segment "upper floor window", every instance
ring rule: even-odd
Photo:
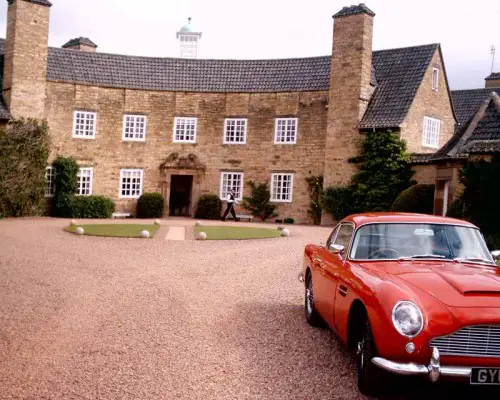
[[[176,117],[174,121],[174,142],[196,143],[196,138],[197,118],[191,117]]]
[[[120,198],[138,198],[142,195],[143,179],[143,169],[120,169]]]
[[[221,172],[220,193],[220,198],[225,199],[231,189],[234,189],[235,195],[236,200],[240,201],[242,200],[243,186],[243,172]]]
[[[439,69],[434,67],[433,69],[432,82],[432,87],[434,91],[438,91],[439,81]]]
[[[124,115],[123,128],[123,141],[145,141],[146,135],[147,120],[146,116],[138,115],[130,115],[126,114],[128,115]]]
[[[428,117],[424,117],[423,125],[422,144],[424,147],[439,148],[440,126],[440,120],[438,119]]]
[[[246,142],[247,123],[247,119],[225,119],[224,136],[224,143],[227,144],[231,143],[234,144],[245,144]]]
[[[93,168],[80,168],[77,174],[77,190],[76,194],[82,196],[87,196],[92,195]]]
[[[55,168],[51,166],[50,166],[46,168],[45,180],[46,178],[45,195],[47,197],[51,197],[54,195],[55,179]]]
[[[288,144],[295,144],[297,139],[297,118],[277,118],[275,124],[275,143],[277,144],[281,143]]]
[[[94,112],[79,111],[75,111],[74,116],[74,122],[73,137],[87,139],[91,139],[95,138],[96,130],[96,126],[97,114]]]
[[[271,179],[271,201],[278,202],[292,202],[293,186],[293,174],[285,173],[273,173]]]

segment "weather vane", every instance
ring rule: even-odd
[[[490,53],[492,56],[492,62],[491,69],[491,73],[493,73],[494,66],[495,54],[495,46],[493,45],[492,44]]]

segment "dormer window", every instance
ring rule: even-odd
[[[438,91],[439,79],[439,69],[434,67],[433,69],[432,82],[432,87],[434,91]]]

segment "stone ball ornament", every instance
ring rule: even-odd
[[[161,221],[159,219],[155,219],[154,222],[155,225],[161,225]]]
[[[196,221],[195,224],[195,226],[201,226],[201,222],[200,221]]]
[[[70,221],[70,226],[76,226],[77,225],[77,221],[73,219]]]
[[[205,232],[201,232],[197,235],[197,239],[200,240],[206,240],[207,238],[207,234]]]
[[[142,230],[140,233],[140,237],[143,238],[149,238],[150,236],[150,232],[147,230]]]
[[[76,234],[81,236],[82,235],[84,234],[84,229],[81,227],[77,227],[75,231]]]
[[[287,230],[286,228],[281,231],[281,236],[285,237],[289,237],[290,236],[290,232],[288,228]]]
[[[282,229],[286,229],[284,227],[280,225],[280,226],[277,227],[277,230],[282,231],[284,230]]]

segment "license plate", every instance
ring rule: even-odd
[[[500,368],[472,368],[470,379],[470,383],[476,385],[500,385]]]

